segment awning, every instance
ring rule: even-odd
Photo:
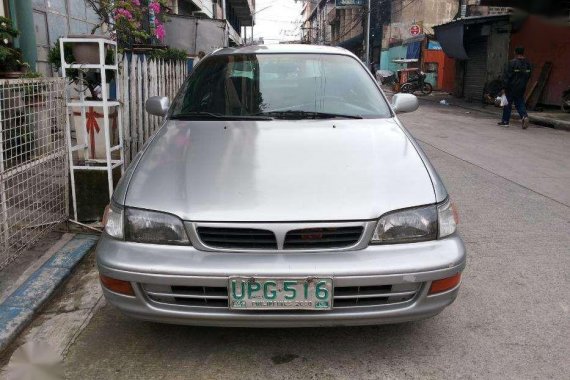
[[[505,21],[510,19],[510,15],[494,15],[490,16],[467,17],[455,20],[445,24],[434,27],[435,35],[436,40],[439,42],[444,52],[450,57],[461,60],[465,60],[469,58],[465,50],[464,43],[464,33],[466,25],[491,23],[499,21]]]
[[[436,40],[439,42],[446,55],[452,58],[463,60],[469,59],[464,47],[464,25],[461,23],[450,23],[434,27]]]
[[[406,59],[419,59],[420,55],[421,46],[421,42],[417,41],[419,42],[414,42],[407,45],[407,48]]]

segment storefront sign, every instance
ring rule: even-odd
[[[421,34],[421,28],[419,25],[415,24],[410,27],[409,32],[411,36],[417,36]]]
[[[344,7],[361,6],[365,5],[365,0],[336,0],[335,5],[336,3],[336,7]]]

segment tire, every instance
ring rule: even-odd
[[[427,95],[431,94],[433,90],[433,88],[431,84],[429,83],[424,83],[422,86],[421,90],[422,94]]]
[[[414,92],[413,85],[409,83],[406,83],[401,86],[400,92],[405,93],[412,93]]]

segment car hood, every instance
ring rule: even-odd
[[[330,221],[374,219],[387,212],[398,209],[434,203],[435,197],[433,186],[427,170],[415,147],[394,119],[364,119],[356,120],[190,121],[171,120],[160,130],[139,161],[129,182],[125,200],[126,206],[162,211],[177,215],[185,220],[199,221],[242,222],[263,221]]]

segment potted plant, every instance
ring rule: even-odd
[[[83,118],[82,115],[82,107],[73,107],[73,122],[77,141],[82,143],[87,133],[89,156],[92,159],[101,159],[106,158],[106,154],[104,134],[102,130],[104,121],[104,112],[103,107],[93,106],[85,107],[85,124],[81,127]],[[101,84],[101,74],[97,70],[89,69],[78,69],[66,69],[66,76],[70,82],[76,84],[77,91],[86,93],[85,100],[100,100],[102,87]],[[61,67],[60,45],[58,40],[50,50],[48,60],[55,70],[59,71]],[[110,107],[109,112],[109,121],[112,133],[111,136],[111,144],[114,145],[118,140],[117,117],[117,107]],[[64,44],[64,55],[66,63],[77,63],[76,59],[73,52],[72,44]],[[106,64],[114,64],[114,52],[110,50],[106,52]],[[114,79],[114,71],[109,69],[106,73],[107,82]],[[111,87],[108,83],[107,88]]]
[[[92,42],[75,42],[71,45],[72,53],[74,58],[74,62],[80,64],[100,64],[99,47],[98,43]],[[94,35],[70,35],[67,37],[72,38],[88,39],[91,38],[108,38],[104,36]],[[106,57],[107,51],[107,46],[105,43],[104,48]]]
[[[24,71],[29,65],[23,61],[21,50],[13,48],[12,40],[19,35],[19,31],[13,28],[12,21],[5,17],[0,17],[0,78],[20,78],[24,73]]]

